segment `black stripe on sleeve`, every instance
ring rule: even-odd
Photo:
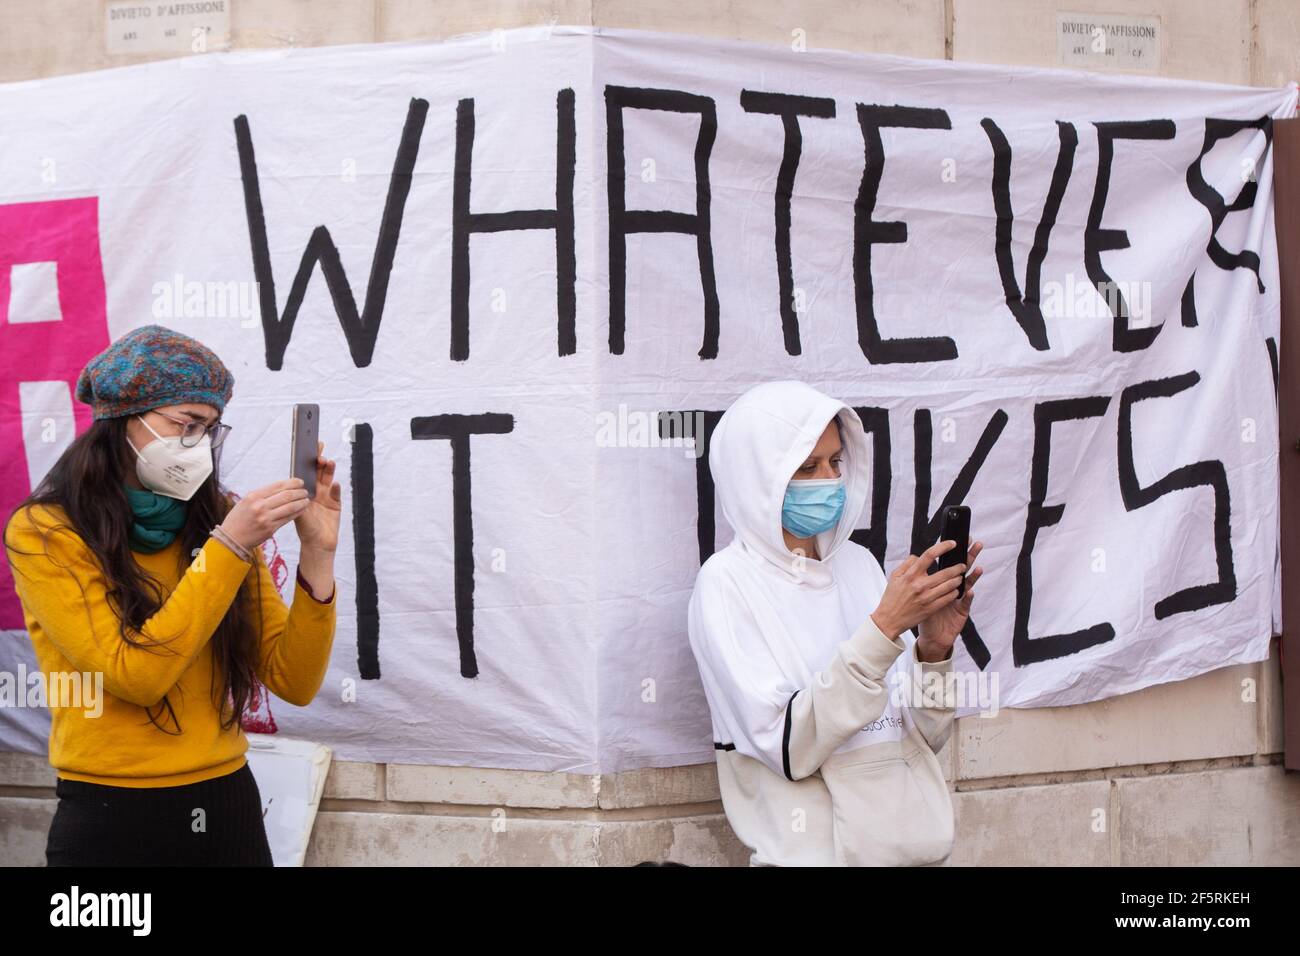
[[[792,727],[792,711],[791,706],[798,692],[796,690],[787,703],[782,747],[783,767],[785,776],[790,780],[794,780],[790,768],[789,744]]]
[[[726,751],[733,751],[736,749],[734,743],[728,743],[726,744],[714,741],[714,746],[715,750]]]

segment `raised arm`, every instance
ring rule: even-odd
[[[909,711],[920,733],[932,751],[937,754],[950,737],[955,715],[955,704],[940,689],[935,701],[909,702]],[[936,662],[924,661],[919,652],[920,642],[913,642],[913,667],[920,669],[919,681],[922,692],[931,686],[930,682],[937,679],[930,674],[937,675],[938,688],[947,688],[947,676],[952,670],[953,661],[951,647],[943,660]]]
[[[954,595],[919,622],[919,636],[913,646],[914,666],[920,668],[920,683],[923,693],[923,700],[912,705],[909,709],[918,729],[931,749],[937,754],[951,735],[956,706],[955,693],[949,696],[952,685],[949,678],[953,664],[952,646],[969,619],[977,582],[981,579],[983,569],[974,563],[983,549],[983,543],[968,538],[968,563],[972,568],[967,576],[964,595],[959,599]]]
[[[286,607],[275,587],[268,568],[258,551],[257,560],[259,582],[256,589],[260,608],[261,629],[257,676],[268,689],[286,702],[305,707],[319,691],[329,665],[336,622],[336,591],[331,581],[331,592],[322,599],[313,595],[304,577],[297,577],[293,586],[292,604]]]

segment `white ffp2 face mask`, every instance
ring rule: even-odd
[[[137,456],[136,472],[143,486],[161,495],[186,501],[190,500],[214,469],[210,437],[206,433],[197,445],[188,448],[181,444],[180,436],[162,437],[140,416],[141,421],[157,439],[140,451],[128,441]]]

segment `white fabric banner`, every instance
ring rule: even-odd
[[[0,496],[7,514],[88,418],[66,389],[87,359],[129,328],[159,321],[213,346],[237,376],[222,477],[237,492],[287,477],[290,405],[318,401],[328,454],[339,458],[346,500],[333,663],[317,700],[302,710],[272,699],[269,716],[282,732],[328,744],[339,759],[597,772],[711,761],[710,719],[686,639],[685,605],[701,560],[729,540],[701,451],[719,413],[761,380],[799,378],[858,408],[874,440],[873,490],[854,537],[892,567],[936,539],[942,504],[968,503],[985,573],[955,666],[997,677],[1001,708],[1083,703],[1265,657],[1278,614],[1276,353],[1280,305],[1271,199],[1271,119],[1295,113],[1297,88],[1263,89],[821,52],[681,36],[569,27],[507,31],[446,42],[216,54],[0,87]],[[43,710],[0,707],[0,749],[44,750]],[[21,631],[0,642],[2,670],[34,665]],[[22,627],[6,577],[0,627]],[[275,539],[290,574],[297,540],[288,527]]]

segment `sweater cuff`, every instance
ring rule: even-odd
[[[877,677],[882,676],[888,671],[900,653],[907,649],[901,638],[891,640],[875,623],[870,614],[844,645],[864,671]]]
[[[337,583],[333,588],[330,595],[327,599],[322,599],[316,596],[312,589],[299,568],[297,571],[296,577],[298,586],[314,601],[319,604],[325,605],[332,604],[337,590]]]
[[[940,661],[934,662],[923,661],[919,656],[919,640],[913,643],[912,654],[913,662],[920,665],[923,670],[933,670],[943,672],[951,670],[954,657],[953,648],[950,648],[946,657]]]

